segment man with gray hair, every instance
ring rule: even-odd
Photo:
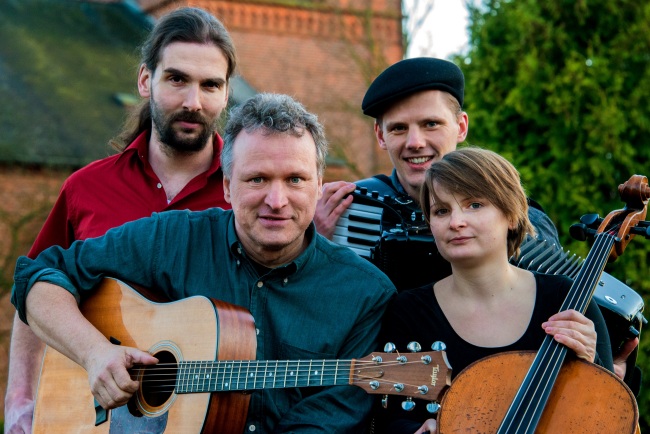
[[[157,295],[176,300],[198,294],[247,308],[254,318],[258,360],[350,359],[369,355],[374,348],[383,312],[395,289],[387,277],[347,248],[335,245],[316,233],[312,220],[320,193],[327,145],[321,124],[304,107],[285,95],[259,94],[233,111],[226,127],[222,157],[225,199],[233,206],[231,212],[215,208],[200,212],[168,211],[112,229],[102,237],[75,242],[68,250],[53,246],[34,259],[22,257],[17,262],[12,300],[20,316],[45,342],[83,367],[88,373],[93,395],[104,409],[125,405],[140,386],[126,372],[136,364],[151,365],[159,361],[144,350],[113,344],[83,317],[76,303],[87,298],[106,275],[155,290]],[[290,387],[253,391],[243,432],[345,433],[362,431],[373,400],[360,389],[346,386],[306,388]]]

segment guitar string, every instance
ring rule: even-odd
[[[394,361],[385,362],[379,365],[374,362],[368,361],[359,362],[358,359],[355,365],[355,372],[352,376],[356,382],[367,380],[370,381],[378,381],[380,385],[384,385],[389,384],[393,386],[399,383],[403,385],[405,389],[411,387],[416,389],[423,385],[404,383],[398,380],[391,381],[389,378],[378,378],[375,376],[364,376],[363,373],[372,370],[376,370],[382,367],[406,366],[416,364],[423,365],[423,361],[407,361],[406,363]],[[308,383],[320,380],[310,380],[314,375],[319,376],[327,376],[328,380],[339,378],[342,379],[350,379],[349,373],[342,371],[341,374],[335,374],[331,372],[322,375],[308,372],[302,372],[290,379],[291,383],[295,382],[304,388],[305,380]],[[158,387],[149,385],[154,382],[161,383],[158,390],[152,392],[154,393],[170,393],[176,390],[176,374],[173,379],[146,379],[142,382],[147,384],[147,389]],[[197,379],[188,377],[185,381],[192,385],[193,381],[200,383],[210,383],[219,384],[219,379],[211,378],[212,379],[201,378]],[[233,376],[231,382],[236,383],[239,379],[239,383],[251,382],[246,373],[241,373]],[[249,361],[231,361],[235,364],[245,365]],[[272,380],[268,380],[269,384],[273,381],[283,377],[281,373],[279,376],[274,376]],[[264,383],[264,377],[257,379],[256,383],[260,384]],[[238,390],[252,390],[256,388],[242,388]],[[418,396],[425,399],[425,395],[418,392]],[[152,374],[156,376],[162,376],[170,374]],[[170,389],[159,389],[162,387],[171,387]],[[350,361],[344,360],[343,362],[350,364]],[[340,385],[347,385],[351,383],[347,382]],[[441,379],[445,376],[439,374]],[[144,368],[145,371],[152,368]],[[375,393],[382,393],[380,390]],[[218,361],[221,363],[228,361]],[[362,372],[357,373],[358,369]],[[174,385],[169,383],[173,381]],[[329,362],[335,363],[334,360]]]

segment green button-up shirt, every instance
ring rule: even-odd
[[[34,260],[22,256],[17,262],[12,300],[24,322],[26,297],[34,282],[45,281],[64,287],[80,301],[106,276],[156,289],[172,300],[201,295],[221,300],[244,307],[254,316],[257,330],[257,360],[344,359],[364,357],[374,351],[382,315],[395,289],[389,279],[372,265],[345,247],[337,246],[316,233],[312,224],[307,232],[309,245],[294,261],[259,276],[236,236],[233,212],[214,208],[203,212],[170,211],[132,222],[108,231],[105,236],[76,242],[67,250],[52,246]],[[348,433],[362,431],[373,400],[360,389],[348,385],[322,388],[266,389],[252,393],[246,428],[248,432]]]

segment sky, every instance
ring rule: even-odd
[[[405,10],[411,11],[415,10],[415,14],[421,16],[426,8],[433,4],[433,10],[427,14],[425,23],[420,27],[410,45],[406,57],[432,56],[446,59],[450,55],[460,51],[467,45],[467,10],[465,4],[466,0],[404,0]]]

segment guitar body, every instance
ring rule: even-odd
[[[638,409],[632,392],[613,374],[604,368],[580,359],[567,359],[562,367],[535,433],[557,434],[626,433],[634,433],[638,420]],[[437,421],[439,434],[460,433],[496,433],[535,356],[535,352],[507,352],[484,358],[471,364],[455,378],[443,398]]]
[[[149,351],[163,363],[173,363],[185,360],[255,360],[256,344],[254,324],[251,314],[239,307],[201,297],[193,297],[170,303],[153,303],[124,283],[108,278],[103,280],[96,292],[82,303],[80,308],[85,317],[108,338],[114,338],[122,345]],[[133,405],[142,416],[135,417],[126,406],[110,411],[108,421],[95,427],[94,401],[85,370],[48,346],[45,354],[38,387],[33,424],[33,433],[98,433],[199,433],[218,432],[223,434],[243,432],[250,396],[240,392],[176,394],[169,388],[166,393],[149,396],[147,390],[141,390],[134,396]]]

